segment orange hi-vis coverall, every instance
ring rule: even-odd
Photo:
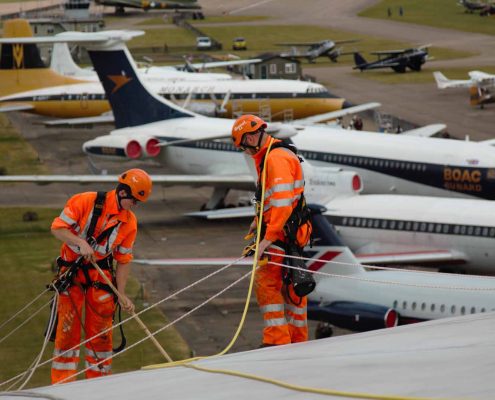
[[[266,162],[266,173],[265,194],[263,204],[263,224],[266,228],[264,238],[272,242],[267,251],[280,254],[280,256],[270,256],[270,261],[283,264],[285,249],[277,244],[286,241],[283,228],[304,191],[304,178],[302,168],[298,157],[289,149],[280,147],[270,150]],[[306,341],[308,337],[307,318],[307,301],[306,297],[301,298],[300,304],[295,304],[289,299],[300,299],[293,291],[292,284],[286,289],[282,277],[282,267],[270,262],[256,269],[255,286],[257,300],[264,318],[263,345],[278,345]],[[276,143],[281,141],[269,137],[261,149],[253,156],[261,183],[261,165],[270,142]],[[302,247],[308,243],[309,235],[305,226],[299,228],[297,234],[298,244]],[[289,289],[290,298],[286,295]]]
[[[89,338],[112,326],[112,322],[115,305],[113,294],[94,285],[87,287],[87,281],[83,271],[80,267],[73,282],[66,292],[60,293],[58,308],[58,320],[51,374],[52,383],[74,381],[79,361],[79,350],[77,346],[81,341],[81,324],[84,323],[85,336]],[[131,211],[119,209],[115,190],[107,192],[101,215],[98,220],[92,237],[97,237],[108,228],[115,226],[109,237],[94,246],[95,257],[98,262],[111,254],[118,264],[126,264],[132,260],[132,250],[137,231],[137,219]],[[85,239],[90,223],[97,193],[92,191],[75,195],[69,199],[61,214],[52,222],[52,229],[66,228],[76,235]],[[86,379],[111,374],[111,359],[98,366],[98,362],[112,356],[112,332],[111,330],[85,344],[85,368],[90,368],[86,373]],[[80,257],[78,247],[64,243],[61,248],[61,258],[66,262],[73,262]],[[92,282],[106,283],[95,268],[89,267],[87,271]],[[85,321],[81,321],[83,304],[85,304]],[[103,272],[112,280],[111,272],[107,269]]]

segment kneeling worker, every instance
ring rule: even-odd
[[[259,265],[255,278],[257,300],[264,317],[263,339],[262,346],[278,345],[306,341],[308,336],[306,304],[307,300],[304,295],[299,297],[294,290],[294,280],[290,281],[291,273],[275,263],[284,263],[284,256],[290,248],[297,247],[299,255],[308,242],[311,232],[311,224],[304,198],[304,179],[301,164],[295,148],[280,141],[265,133],[266,123],[257,116],[245,115],[235,121],[232,130],[232,138],[234,145],[253,158],[258,172],[258,187],[256,193],[257,205],[263,209],[263,216],[258,255],[261,259],[265,250],[278,255],[271,255],[267,264]],[[266,156],[265,199],[261,200],[263,168]],[[257,221],[256,216],[249,230],[249,235],[256,229]]]
[[[110,280],[114,281],[117,289],[123,296],[119,302],[122,309],[128,312],[133,312],[134,304],[124,293],[130,269],[129,263],[132,259],[132,251],[137,232],[137,220],[131,209],[140,202],[145,202],[151,193],[152,183],[148,174],[140,169],[131,169],[120,175],[117,188],[109,192],[89,192],[77,194],[69,199],[60,215],[52,222],[51,231],[55,237],[64,242],[57,262],[61,273],[70,270],[72,274],[67,289],[60,293],[58,308],[58,321],[55,340],[54,355],[51,372],[52,383],[74,381],[79,361],[79,350],[77,346],[81,341],[81,325],[87,339],[111,327],[115,306],[115,299],[111,289],[90,262],[96,262]],[[110,330],[85,344],[86,378],[92,378],[111,374],[111,359],[99,365],[98,362],[112,356],[112,331]],[[118,263],[113,277],[113,258]],[[82,309],[85,303],[85,320],[82,321]],[[64,353],[73,347],[77,348]]]

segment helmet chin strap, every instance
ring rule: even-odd
[[[258,143],[254,146],[250,145],[243,145],[244,148],[256,150],[254,151],[258,152],[261,147],[261,143],[264,135],[265,133],[263,129],[261,129],[258,131],[260,134],[258,139]]]
[[[121,201],[124,199],[132,199],[133,197],[131,193],[130,189],[127,185],[120,183],[117,187],[116,191],[119,209],[122,209]],[[126,194],[125,196],[121,196],[120,193],[123,190]]]

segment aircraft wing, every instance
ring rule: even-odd
[[[12,105],[0,106],[0,112],[4,112],[23,111],[30,110],[34,109],[34,106],[29,104],[14,104]]]
[[[461,264],[466,262],[467,260],[466,256],[462,253],[449,250],[443,250],[430,250],[407,252],[396,252],[368,254],[354,254],[362,264],[418,264],[422,265],[427,264],[439,264],[443,265],[448,264]]]
[[[168,186],[180,185],[187,186],[207,186],[226,187],[240,189],[250,190],[254,189],[255,183],[254,178],[250,175],[155,175],[151,175],[153,183]],[[118,182],[118,175],[9,175],[4,176],[0,176],[0,183],[9,183],[19,182],[43,184],[62,183],[76,183],[80,184],[101,183],[110,183],[114,184]]]
[[[71,118],[65,119],[58,119],[46,121],[43,122],[44,125],[49,127],[60,126],[71,126],[82,125],[97,124],[114,123],[114,118],[113,114],[109,115],[102,115],[94,117]]]
[[[406,131],[403,132],[402,135],[406,135],[424,137],[430,137],[439,132],[447,128],[445,124],[431,124],[429,125],[418,128]]]
[[[293,121],[298,124],[306,125],[325,122],[334,119],[347,115],[352,114],[358,113],[366,110],[376,108],[381,106],[381,104],[377,102],[371,102],[343,109],[331,112],[320,114],[305,118]]]
[[[321,43],[321,41],[318,41],[314,42],[289,42],[275,43],[276,46],[311,46],[316,45]]]
[[[370,54],[377,55],[397,55],[405,53],[408,50],[406,49],[402,49],[400,50],[396,50],[380,51],[370,52]]]
[[[254,217],[255,213],[254,211],[254,207],[250,206],[251,207],[238,207],[221,209],[213,210],[209,210],[193,212],[185,214],[187,216],[193,217],[210,220],[218,219],[222,219],[245,218]]]
[[[188,65],[190,66],[197,69],[202,69],[222,67],[238,65],[252,64],[261,62],[262,60],[258,58],[254,59],[237,60],[225,61],[218,61],[202,63],[192,63]],[[183,67],[183,65],[177,65],[177,67]]]
[[[50,43],[98,43],[111,41],[117,38],[120,40],[129,40],[135,37],[143,35],[146,32],[137,30],[107,30],[109,31],[91,32],[93,33],[70,31],[60,33],[54,36],[43,36],[12,38],[0,38],[0,44],[27,44]]]

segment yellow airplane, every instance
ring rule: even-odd
[[[4,28],[5,36],[0,42],[2,46],[2,57],[0,61],[0,111],[26,111],[59,118],[96,118],[85,123],[109,122],[101,115],[111,110],[100,82],[82,78],[64,76],[44,66],[35,43],[51,43],[67,41],[62,34],[52,37],[42,37],[30,38],[32,33],[27,20],[11,20],[5,22]],[[230,118],[235,111],[254,113],[268,110],[270,115],[264,117],[273,120],[287,119],[287,114],[294,119],[306,118],[317,114],[322,114],[348,107],[348,103],[343,99],[333,95],[323,86],[317,83],[294,80],[242,80],[232,79],[212,80],[205,75],[205,80],[194,80],[186,78],[180,81],[163,71],[160,77],[149,75],[147,81],[151,90],[168,99],[190,105],[189,109],[204,114]],[[201,74],[187,74],[193,77]]]

